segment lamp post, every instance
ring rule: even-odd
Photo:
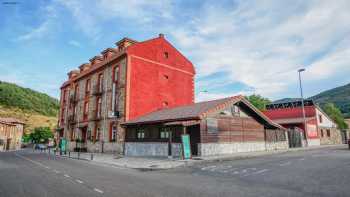
[[[302,68],[298,70],[299,79],[300,91],[301,98],[302,110],[303,120],[304,124],[304,128],[305,136],[306,146],[308,146],[307,127],[306,119],[305,110],[304,102],[303,93],[302,85],[301,76],[301,72],[304,72],[305,70],[306,69]]]

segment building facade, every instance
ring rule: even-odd
[[[282,149],[288,149],[288,142],[286,130],[279,125],[274,123],[253,106],[242,96],[236,96],[223,99],[203,102],[183,106],[160,110],[126,122],[122,124],[126,129],[126,133],[125,154],[131,156],[177,156],[182,155],[181,134],[189,134],[192,155],[197,156],[205,156],[226,154],[230,154],[240,152],[263,151]]]
[[[17,150],[21,149],[22,135],[23,137],[24,124],[22,121],[12,118],[0,118],[0,151]]]
[[[291,129],[296,129],[302,132],[304,139],[304,146],[306,143],[310,146],[320,145],[327,144],[341,144],[341,134],[333,120],[324,112],[323,112],[321,108],[311,100],[305,100],[305,118],[306,126],[304,122],[302,107],[301,108],[302,104],[300,100],[294,100],[296,101],[281,102],[273,103],[267,106],[267,110],[263,112],[263,113],[275,122],[281,125],[286,128]]]
[[[114,152],[123,153],[125,132],[119,123],[134,119],[148,113],[165,108],[174,107],[194,103],[194,80],[195,70],[191,62],[186,58],[164,38],[161,33],[158,37],[140,42],[125,38],[116,43],[116,48],[108,48],[99,55],[91,58],[89,63],[82,64],[78,70],[73,70],[68,73],[68,79],[61,87],[59,127],[59,136],[68,139],[68,146],[70,150],[79,150],[93,152]]]

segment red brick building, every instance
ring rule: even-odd
[[[61,104],[59,122],[59,136],[69,139],[69,149],[80,148],[98,152],[105,151],[115,151],[122,152],[125,133],[119,123],[137,118],[145,114],[161,109],[191,104],[194,102],[194,80],[195,70],[191,62],[185,57],[160,34],[159,37],[140,42],[127,38],[118,41],[115,48],[106,48],[101,54],[90,59],[90,63],[85,63],[79,66],[79,70],[73,70],[68,73],[68,79],[61,87]]]
[[[281,125],[286,128],[291,129],[296,129],[300,130],[303,134],[305,141],[305,136],[307,137],[307,141],[309,146],[324,144],[337,144],[341,143],[341,138],[340,131],[335,127],[337,127],[333,120],[327,116],[326,112],[323,112],[321,108],[311,100],[305,100],[305,107],[306,127],[307,135],[305,135],[305,127],[302,109],[302,105],[300,100],[293,100],[295,101],[279,102],[273,103],[267,106],[267,110],[262,112],[275,122]]]

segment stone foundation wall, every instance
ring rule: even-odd
[[[104,153],[115,153],[122,154],[123,152],[123,143],[113,142],[105,142],[103,145],[103,149]],[[86,144],[87,151],[90,152],[101,153],[102,149],[102,143],[100,142],[96,142],[94,143],[90,141],[87,141]],[[74,141],[69,141],[68,144],[67,150],[70,151],[74,151],[74,149],[76,146],[76,142]]]
[[[320,139],[308,139],[308,146],[320,146]]]
[[[128,156],[168,156],[168,143],[152,142],[128,142],[126,143],[125,144],[125,155]],[[181,144],[179,143],[173,143],[172,146],[172,152],[173,156],[179,156],[181,152]]]
[[[288,141],[282,141],[278,142],[267,142],[266,145],[266,149],[267,151],[280,150],[284,150],[289,148],[289,146]]]
[[[326,131],[328,130],[324,129],[323,132],[324,130],[324,134],[323,138],[320,134],[320,144],[323,145],[340,144],[342,143],[342,139],[341,135],[340,130],[333,128],[331,129],[330,130],[330,137],[327,136],[327,132]]]
[[[237,142],[235,143],[202,143],[198,145],[198,152],[200,156],[209,156],[214,155],[229,154],[243,152],[264,151],[266,150],[266,146],[265,142]]]

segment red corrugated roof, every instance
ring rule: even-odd
[[[302,118],[303,117],[302,108],[300,107],[296,107],[298,108],[287,108],[281,109],[267,110],[262,112],[268,117],[273,120],[278,119],[298,118]],[[312,117],[316,116],[316,110],[315,106],[306,106],[305,109],[305,116],[308,117]]]

